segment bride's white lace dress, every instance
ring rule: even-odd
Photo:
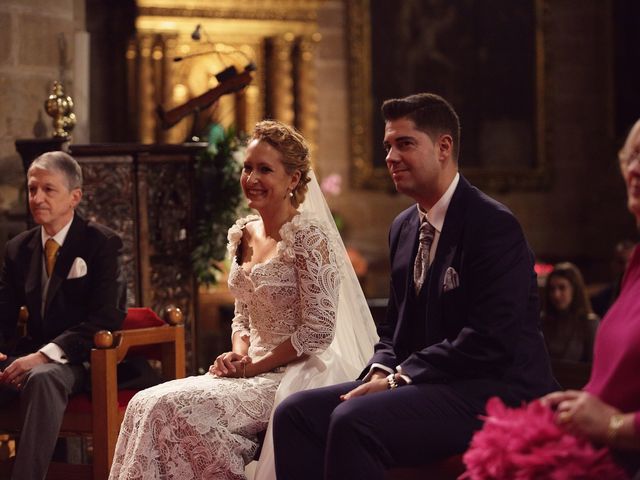
[[[278,386],[284,374],[284,367],[276,371],[245,379],[222,378],[209,374],[168,382],[139,392],[130,402],[122,426],[110,475],[110,479],[244,479],[244,465],[253,458],[257,447],[256,435],[267,426]],[[236,299],[232,331],[250,336],[249,354],[255,361],[289,338],[299,355],[320,353],[330,345],[334,335],[340,280],[334,251],[323,227],[303,212],[282,227],[275,257],[246,271],[238,264],[236,253],[245,223],[260,219],[255,215],[239,220],[229,231],[229,251],[233,260],[229,278],[229,287]]]

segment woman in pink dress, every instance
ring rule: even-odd
[[[561,479],[595,479],[640,478],[640,248],[636,245],[623,280],[620,295],[601,322],[596,335],[591,377],[584,389],[554,392],[521,409],[511,410],[493,399],[488,403],[485,425],[474,437],[470,448],[464,457],[468,479],[496,479],[500,478],[531,479],[538,478]],[[627,189],[628,207],[640,228],[640,119],[631,130],[619,155],[621,172]]]

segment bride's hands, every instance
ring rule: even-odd
[[[246,376],[246,366],[251,363],[251,358],[246,355],[241,355],[234,352],[225,352],[217,357],[214,362],[209,368],[209,373],[222,377],[239,378]]]

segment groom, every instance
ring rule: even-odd
[[[496,395],[512,406],[556,389],[539,325],[538,296],[533,256],[517,220],[507,208],[474,188],[458,171],[460,127],[457,113],[444,98],[427,93],[386,101],[381,108],[385,123],[386,164],[398,191],[414,199],[417,203],[396,217],[390,231],[391,283],[386,321],[378,327],[380,340],[359,381],[296,393],[283,402],[275,412],[274,427],[277,479],[282,480],[315,479],[382,479],[388,467],[421,465],[465,450],[474,431],[479,428],[487,399]]]

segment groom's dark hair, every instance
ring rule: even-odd
[[[385,101],[381,108],[382,115],[385,121],[396,120],[402,118],[406,118],[413,121],[417,129],[427,134],[433,142],[436,142],[439,135],[446,134],[451,135],[453,142],[453,158],[457,162],[460,142],[460,125],[459,118],[452,105],[439,95],[431,93],[420,93],[397,99],[390,99]]]

